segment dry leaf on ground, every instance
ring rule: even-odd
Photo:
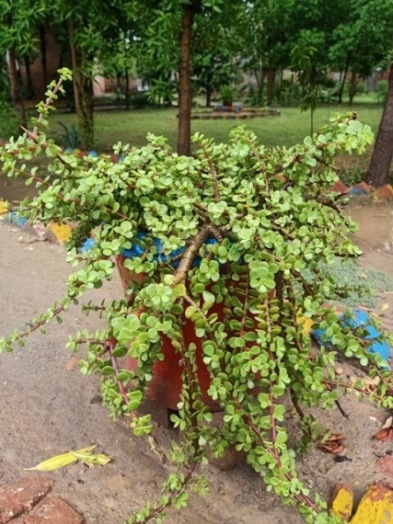
[[[76,356],[74,356],[67,362],[66,367],[66,369],[67,371],[71,371],[75,366],[79,364],[80,360],[80,358]]]
[[[393,440],[393,416],[389,416],[381,427],[381,429],[372,437],[374,438],[381,441],[388,441]]]
[[[345,444],[344,446],[345,435],[341,434],[330,434],[329,438],[319,443],[318,446],[323,452],[328,453],[340,455],[344,453],[346,450]]]

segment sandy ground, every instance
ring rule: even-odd
[[[72,309],[65,316],[63,324],[52,324],[46,336],[35,334],[26,341],[26,347],[0,356],[0,483],[17,479],[29,474],[24,470],[53,455],[97,443],[100,450],[114,457],[113,462],[104,467],[88,468],[77,464],[48,474],[55,480],[55,492],[67,500],[85,517],[87,524],[122,524],[131,512],[139,509],[148,498],[152,499],[159,493],[160,485],[170,470],[170,465],[163,465],[144,439],[136,439],[122,422],[113,423],[99,400],[100,389],[97,377],[83,377],[75,366],[70,366],[71,353],[64,349],[70,325],[75,331],[86,326],[96,330],[100,322],[97,318],[81,316],[78,310]],[[63,282],[70,270],[65,263],[64,249],[57,245],[38,241],[9,224],[0,223],[0,336],[10,334],[15,326],[20,328],[60,297],[64,290]],[[317,487],[325,497],[329,497],[335,482],[348,482],[354,485],[358,498],[369,483],[381,479],[391,481],[377,469],[375,455],[393,449],[393,444],[378,444],[371,438],[387,414],[355,398],[345,397],[341,403],[351,418],[347,421],[336,409],[322,415],[323,423],[332,430],[346,435],[347,455],[351,460],[341,463],[335,462],[333,457],[314,449],[299,458],[299,472],[312,488]],[[296,510],[283,507],[275,497],[266,493],[258,476],[244,463],[231,471],[223,472],[209,466],[207,471],[212,491],[204,498],[192,496],[189,506],[181,512],[169,512],[167,523],[175,524],[298,524],[302,522]],[[393,274],[393,223],[392,206],[354,206],[349,210],[362,226],[356,240],[365,251],[362,265]],[[165,450],[176,434],[166,427],[164,415],[157,410],[157,424],[154,434],[161,449]],[[121,294],[120,281],[113,280],[96,294],[96,298],[112,298]],[[384,312],[387,325],[393,325],[393,294],[388,294],[380,301],[390,306]],[[345,373],[352,374],[353,370],[344,365]]]

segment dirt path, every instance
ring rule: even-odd
[[[66,499],[85,517],[87,524],[122,524],[130,512],[137,510],[146,500],[159,494],[160,484],[171,469],[167,464],[163,465],[144,440],[134,438],[122,422],[113,423],[99,400],[100,388],[96,377],[82,377],[76,366],[69,370],[72,355],[64,349],[67,338],[66,326],[74,325],[75,332],[82,327],[98,328],[99,320],[92,317],[81,317],[78,311],[71,309],[66,316],[64,324],[52,324],[46,336],[35,335],[26,340],[26,347],[0,357],[0,469],[1,483],[25,477],[29,473],[23,470],[55,454],[97,443],[98,449],[114,457],[113,462],[104,467],[87,468],[78,464],[49,474],[55,481],[54,491]],[[21,327],[62,295],[64,278],[69,272],[62,247],[44,242],[32,242],[33,238],[4,223],[0,223],[0,335],[8,335],[14,327]],[[302,522],[295,510],[282,507],[276,498],[266,493],[259,477],[244,464],[229,472],[221,472],[212,467],[207,469],[212,491],[204,498],[192,496],[188,508],[181,513],[171,512],[167,522],[173,524],[298,524]],[[335,482],[353,482],[359,496],[370,482],[387,476],[377,471],[375,454],[384,452],[393,446],[374,444],[371,439],[385,415],[374,408],[346,396],[342,405],[351,416],[348,422],[336,409],[324,417],[323,423],[336,432],[343,432],[347,435],[348,462],[336,463],[331,456],[314,450],[299,459],[299,472],[303,478],[309,479],[310,487],[318,487],[327,498]],[[393,274],[391,249],[384,242],[392,242],[392,209],[387,206],[383,208],[366,207],[355,211],[368,227],[357,238],[366,252],[363,264]],[[164,417],[158,413],[155,433],[159,446],[164,450],[176,435],[163,424]],[[98,296],[113,298],[121,293],[120,281],[113,281],[99,291]],[[386,322],[392,325],[393,295],[387,294],[383,301],[389,305],[385,312]]]

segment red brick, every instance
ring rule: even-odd
[[[389,455],[384,455],[384,456],[377,460],[376,463],[377,467],[386,475],[390,477],[393,477],[393,456]]]
[[[65,501],[59,497],[49,497],[51,498],[45,499],[32,510],[28,515],[20,517],[17,521],[10,523],[13,524],[83,524],[84,518],[71,506]]]
[[[377,198],[378,199],[392,199],[393,197],[393,190],[392,185],[388,184],[376,189],[373,193],[373,197]]]
[[[0,524],[5,524],[15,517],[29,510],[39,502],[53,487],[53,481],[47,478],[38,476],[30,476],[19,481],[0,486]]]
[[[337,180],[334,185],[329,188],[329,191],[333,191],[342,194],[344,194],[348,192],[348,188],[341,180]]]

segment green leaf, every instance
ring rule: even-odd
[[[76,452],[71,452],[76,458],[78,460],[89,466],[95,465],[99,465],[103,466],[107,464],[113,460],[113,458],[102,453],[98,454],[92,454],[88,452],[74,451]]]
[[[47,471],[51,471],[70,465],[78,460],[77,454],[86,455],[92,452],[98,445],[94,445],[92,446],[75,451],[71,451],[60,455],[54,456],[40,463],[36,466],[32,468],[23,468],[26,470]]]

